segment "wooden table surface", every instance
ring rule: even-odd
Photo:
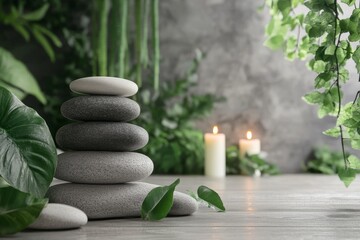
[[[96,221],[91,221],[85,226],[80,229],[64,231],[26,231],[3,239],[50,240],[64,240],[71,239],[82,240],[145,239],[149,240],[156,239],[172,240],[177,239],[202,240],[241,239],[293,239],[360,239],[360,180],[354,182],[347,190],[336,176],[312,175],[299,175],[283,175],[272,177],[257,178],[237,176],[230,176],[223,179],[213,179],[200,176],[181,176],[181,182],[177,190],[183,191],[190,190],[195,191],[198,185],[205,185],[217,191],[222,197],[227,211],[223,213],[218,213],[202,206],[193,216],[167,218],[157,222],[149,222],[138,219],[116,219]],[[145,181],[157,184],[168,184],[175,180],[177,176],[152,176]]]

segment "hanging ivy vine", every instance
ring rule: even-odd
[[[360,160],[354,155],[345,155],[345,148],[348,141],[353,149],[360,150],[360,101],[359,97],[360,91],[358,91],[352,102],[344,104],[342,87],[350,80],[360,80],[360,79],[349,79],[349,70],[348,62],[354,61],[358,74],[360,70],[360,9],[355,0],[266,0],[264,6],[269,7],[271,18],[266,28],[265,33],[267,38],[264,44],[272,50],[282,49],[287,59],[292,60],[297,59],[308,60],[307,65],[309,69],[317,74],[314,80],[314,90],[302,97],[307,103],[318,105],[318,116],[321,118],[328,115],[337,117],[336,126],[325,131],[326,135],[340,139],[345,167],[339,171],[339,177],[347,186],[355,179],[356,173],[360,166]]]

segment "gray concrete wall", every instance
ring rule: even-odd
[[[322,131],[332,127],[334,122],[332,118],[318,120],[316,113],[316,107],[308,105],[300,99],[307,92],[312,89],[314,74],[307,69],[304,62],[297,61],[291,62],[285,60],[281,52],[273,52],[263,46],[264,36],[264,28],[269,18],[267,11],[261,13],[257,11],[257,7],[261,5],[263,1],[243,0],[169,0],[161,2],[161,47],[163,63],[162,68],[162,74],[164,78],[171,78],[174,74],[179,74],[185,67],[187,62],[192,58],[194,49],[198,48],[207,53],[207,57],[202,63],[199,74],[200,87],[195,91],[202,92],[210,92],[227,98],[226,102],[218,105],[214,113],[208,118],[197,125],[205,132],[210,132],[213,124],[218,124],[221,131],[227,135],[227,145],[237,143],[240,137],[245,137],[246,130],[251,129],[254,133],[255,137],[261,139],[262,149],[268,153],[268,160],[279,165],[283,172],[296,172],[301,171],[301,166],[313,147],[319,145],[327,144],[338,150],[341,145],[338,141],[322,135]]]

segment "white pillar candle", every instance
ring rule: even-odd
[[[260,154],[261,149],[260,146],[260,140],[258,139],[252,139],[252,135],[251,131],[248,131],[247,134],[247,139],[240,139],[239,141],[240,157],[244,157],[246,154],[251,155]]]
[[[225,177],[226,173],[225,146],[225,135],[220,133],[218,133],[218,129],[215,125],[213,129],[213,134],[211,133],[206,133],[205,136],[205,174],[206,176],[215,177]]]

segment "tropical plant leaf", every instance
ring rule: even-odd
[[[27,13],[22,15],[22,18],[28,21],[37,21],[42,19],[45,15],[49,7],[49,4],[45,4],[38,9],[32,12]]]
[[[220,212],[224,212],[225,210],[225,208],[221,199],[219,195],[213,190],[205,186],[200,186],[197,191],[198,197],[202,200],[206,202],[210,208],[213,207],[218,211]]]
[[[40,102],[44,104],[46,103],[46,99],[35,79],[23,63],[16,59],[11,53],[4,49],[0,47],[0,85],[8,89],[21,99],[27,94],[34,95]]]
[[[35,28],[40,32],[47,36],[53,43],[56,47],[61,47],[62,45],[62,43],[58,37],[53,33],[47,29],[41,26],[42,25],[34,24],[33,27]]]
[[[53,49],[52,48],[52,47],[41,31],[38,28],[34,27],[33,29],[32,27],[32,32],[35,38],[38,42],[43,48],[47,54],[51,61],[52,62],[56,61],[55,60],[55,54]]]
[[[28,194],[15,189],[11,187],[4,187],[0,189],[0,228],[0,236],[11,234],[18,232],[24,229],[36,220],[43,208],[47,203],[47,199],[41,199],[35,198]]]
[[[142,204],[141,211],[141,217],[145,220],[161,220],[167,216],[173,204],[173,195],[175,188],[179,183],[181,179],[178,179],[169,186],[162,186],[152,189],[148,194],[144,200]]]
[[[26,29],[23,25],[17,22],[13,22],[12,25],[17,32],[27,41],[31,40],[30,39],[30,35]]]
[[[10,92],[4,88],[0,88],[0,141],[1,145],[0,150],[0,175],[12,186],[24,192],[30,193],[37,197],[43,197],[49,186],[53,178],[56,166],[57,155],[56,154],[56,148],[48,128],[44,120],[38,115],[36,111],[26,106]]]

